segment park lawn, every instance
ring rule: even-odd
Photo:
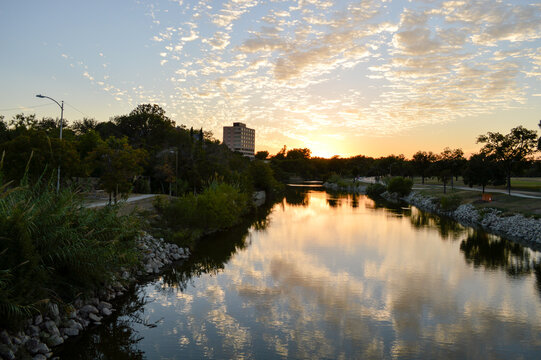
[[[511,184],[512,190],[519,190],[528,191],[541,192],[541,177],[511,177]],[[442,185],[442,182],[435,177],[425,178],[425,185]],[[454,184],[458,186],[466,186],[463,181],[462,177],[459,176],[457,181],[455,179]],[[493,188],[505,190],[506,186],[505,185],[495,186],[490,185],[489,188]],[[421,184],[421,177],[414,177],[414,184]],[[450,186],[450,182],[449,180],[448,186]]]
[[[485,202],[481,201],[481,192],[464,190],[448,189],[447,194],[443,194],[443,189],[424,189],[417,192],[427,196],[438,197],[454,195],[460,198],[462,204],[473,204],[477,209],[488,208],[494,208],[500,210],[507,215],[518,213],[522,214],[526,216],[541,217],[541,200],[516,197],[500,193],[493,194],[493,202]]]

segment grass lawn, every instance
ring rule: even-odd
[[[462,190],[454,190],[448,189],[446,196],[453,195],[458,196],[461,200],[462,203],[472,203],[477,209],[486,208],[495,208],[502,211],[505,214],[511,215],[514,213],[520,213],[526,216],[532,216],[541,218],[541,199],[533,199],[521,198],[498,193],[493,194],[493,202],[485,202],[481,201],[481,192]],[[424,189],[417,191],[424,195],[436,197],[444,196],[442,189]]]
[[[529,178],[523,177],[512,177],[511,182],[512,190],[521,190],[526,191],[541,192],[541,177],[533,177]],[[431,178],[425,178],[425,184],[430,185],[443,185],[435,176]],[[460,186],[465,186],[462,177],[459,177],[457,182],[455,179],[455,185]],[[505,190],[507,186],[502,185],[500,186],[490,186],[488,187],[493,188]],[[414,177],[414,184],[421,184],[421,177]],[[450,185],[450,182],[447,184]]]

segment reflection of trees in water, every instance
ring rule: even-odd
[[[417,229],[426,228],[436,228],[442,238],[446,239],[457,240],[466,232],[466,229],[456,221],[449,218],[436,215],[416,209],[411,212],[410,220],[411,224]]]
[[[138,291],[132,289],[121,299],[122,303],[114,304],[116,311],[112,316],[105,318],[103,324],[91,330],[87,330],[78,338],[69,340],[63,345],[62,350],[58,355],[62,359],[90,360],[99,359],[118,359],[122,360],[143,359],[145,354],[137,347],[139,342],[143,339],[134,328],[133,324],[141,324],[147,327],[154,327],[157,325],[148,323],[142,318],[143,314],[144,306],[148,303],[144,296]]]
[[[288,205],[297,206],[301,206],[305,207],[309,205],[309,199],[308,192],[309,192],[306,188],[298,187],[287,187],[285,193],[285,200]]]
[[[328,205],[333,208],[340,207],[342,204],[342,200],[339,196],[327,193],[327,195],[326,200]]]
[[[189,259],[184,262],[179,266],[173,268],[163,273],[163,282],[169,286],[160,289],[165,292],[167,288],[171,291],[176,291],[175,288],[184,290],[192,280],[199,277],[204,274],[216,274],[222,270],[236,252],[245,248],[250,245],[249,231],[250,227],[254,227],[254,229],[260,231],[265,229],[269,223],[268,216],[271,210],[271,205],[257,210],[254,215],[241,224],[227,231],[209,236],[202,239],[198,242]]]
[[[530,250],[521,245],[481,231],[473,230],[460,245],[460,250],[463,252],[467,262],[472,263],[476,267],[484,267],[488,269],[504,269],[509,276],[519,276],[529,274],[533,271],[538,272],[540,266],[539,259],[535,258],[532,259],[532,254]]]

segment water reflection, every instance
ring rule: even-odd
[[[519,276],[529,274],[537,267],[539,267],[539,259],[536,258],[532,259],[532,251],[519,244],[504,240],[496,236],[485,233],[474,229],[460,245],[460,249],[463,253],[468,263],[472,263],[476,267],[483,267],[489,270],[504,269],[509,276]]]
[[[260,208],[239,225],[229,230],[229,231],[208,236],[198,243],[196,248],[192,252],[192,256],[186,261],[179,266],[171,269],[163,273],[163,281],[168,287],[183,290],[197,278],[204,274],[210,274],[214,275],[223,270],[225,266],[234,254],[250,245],[249,231],[250,227],[257,231],[264,231],[270,223],[268,216],[273,206],[267,205]]]
[[[450,240],[457,240],[461,238],[466,231],[466,228],[461,225],[457,222],[447,217],[443,217],[419,210],[416,208],[412,210],[410,218],[412,225],[419,230],[424,228],[431,229],[436,228],[443,239]]]
[[[151,328],[156,327],[156,323],[149,323],[144,316],[144,309],[149,303],[145,295],[132,289],[123,299],[121,303],[115,303],[116,312],[108,318],[104,319],[104,323],[99,327],[88,330],[79,337],[66,342],[60,349],[60,359],[90,360],[101,359],[137,360],[146,358],[144,352],[137,347],[144,337],[135,329],[134,324],[138,324],[144,328]]]
[[[201,244],[190,260],[151,283],[142,285],[140,295],[154,300],[143,307],[146,323],[160,322],[158,327],[150,328],[138,322],[132,322],[132,350],[142,351],[147,358],[290,358],[294,359],[317,358],[507,358],[512,357],[535,358],[541,348],[541,315],[539,254],[529,249],[411,208],[395,204],[390,207],[362,196],[342,195],[297,188],[275,207],[261,214],[254,225],[237,228],[227,234],[218,234]],[[91,351],[93,355],[100,359],[100,351]]]
[[[309,201],[308,192],[306,188],[300,187],[294,187],[288,186],[285,191],[285,195],[284,197],[286,204],[294,206],[301,206],[305,207],[309,206]]]

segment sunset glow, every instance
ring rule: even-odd
[[[112,116],[126,114],[141,103],[158,103],[176,123],[211,130],[221,141],[222,127],[239,120],[256,130],[256,151],[267,150],[272,154],[283,148],[309,147],[314,156],[411,154],[420,149],[439,152],[446,146],[463,148],[466,153],[476,150],[475,136],[491,131],[507,132],[517,124],[535,130],[541,116],[541,4],[534,1],[401,1],[379,0],[349,1],[284,0],[176,1],[139,1],[135,0],[78,2],[6,1],[0,9],[0,31],[4,34],[2,44],[0,114],[8,119],[20,112],[57,117],[58,112],[54,104],[44,104],[33,96],[40,92],[67,102],[65,116],[70,120],[92,117],[104,122]]]

